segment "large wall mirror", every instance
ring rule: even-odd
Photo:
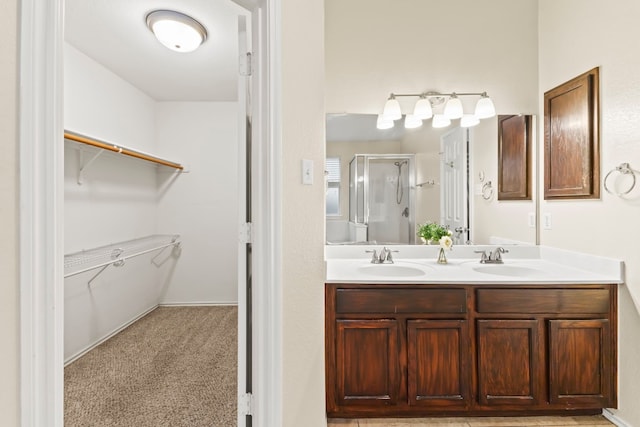
[[[520,2],[499,1],[490,3],[467,0],[453,4],[436,0],[411,0],[400,2],[389,0],[325,0],[325,59],[327,130],[327,243],[371,242],[389,244],[422,243],[415,234],[417,225],[429,221],[444,223],[453,230],[458,243],[487,244],[494,241],[535,244],[537,239],[537,198],[536,179],[537,125],[534,119],[532,145],[532,200],[498,200],[498,117],[492,117],[471,128],[461,128],[459,119],[446,128],[433,128],[431,119],[417,129],[404,129],[402,120],[396,121],[394,127],[379,134],[375,121],[390,94],[439,92],[444,93],[487,92],[494,102],[497,115],[532,114],[538,110],[537,65],[537,3],[532,0]],[[402,115],[409,113],[412,107],[403,100]],[[467,221],[450,222],[451,218],[461,220],[465,208]],[[465,114],[472,108],[464,103]]]
[[[530,222],[536,210],[533,202],[499,201],[497,195],[497,118],[486,119],[475,127],[465,128],[453,125],[446,128],[421,127],[416,129],[405,129],[401,124],[385,130],[376,128],[377,114],[328,114],[326,125],[327,186],[326,223],[327,244],[424,244],[415,233],[420,224],[435,222],[451,228],[455,244],[475,243],[488,244],[491,238],[500,238],[504,242],[535,243],[535,222]],[[501,205],[506,211],[513,211],[510,225],[503,222],[496,229],[496,221],[503,221],[491,213]],[[526,219],[518,222],[517,211]]]

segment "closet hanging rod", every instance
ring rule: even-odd
[[[184,169],[183,165],[163,159],[154,156],[140,151],[108,143],[91,138],[68,131],[64,131],[64,138],[70,140],[102,149],[118,153],[143,160],[180,170]]]
[[[76,253],[65,255],[65,269],[64,278],[70,277],[75,275],[99,268],[104,267],[99,273],[110,265],[115,265],[119,266],[123,264],[125,260],[145,254],[171,246],[177,247],[181,245],[181,240],[179,235],[155,235],[120,243],[109,245],[103,247],[81,251]],[[82,264],[90,264],[86,266],[81,267]]]

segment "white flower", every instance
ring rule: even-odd
[[[440,247],[446,250],[451,250],[453,245],[453,240],[448,236],[444,236],[439,240]]]

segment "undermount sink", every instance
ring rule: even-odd
[[[544,272],[540,270],[524,266],[511,265],[497,264],[484,264],[471,267],[474,271],[487,274],[516,277],[527,277],[529,276],[543,274]]]
[[[409,266],[393,264],[369,264],[371,265],[361,266],[358,270],[360,273],[372,276],[389,277],[417,277],[426,275],[425,271],[419,268]]]

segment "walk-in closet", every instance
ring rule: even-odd
[[[230,0],[131,1],[121,0],[66,0],[64,58],[64,306],[65,426],[236,426],[238,369],[238,294],[242,257],[238,237],[243,215],[245,165],[241,140],[245,106],[240,94],[238,59],[240,55],[239,23],[251,18],[246,10]],[[157,40],[148,23],[151,11],[171,9],[195,18],[205,31],[201,47],[188,53],[168,49]]]

